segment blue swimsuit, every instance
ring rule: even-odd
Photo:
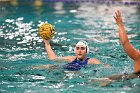
[[[70,63],[67,64],[62,67],[66,70],[68,70],[72,71],[79,70],[83,67],[85,67],[88,63],[89,58],[85,58],[87,59],[84,61],[82,61],[76,58],[75,60]]]

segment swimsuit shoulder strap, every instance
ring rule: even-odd
[[[88,60],[91,58],[85,58],[87,59],[83,62],[86,64],[88,64]]]
[[[76,58],[71,62],[69,63],[76,63],[77,62],[77,58]]]

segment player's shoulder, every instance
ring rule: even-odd
[[[101,63],[98,59],[94,58],[90,58],[88,61],[88,64],[101,64]]]
[[[65,58],[68,62],[72,62],[75,58],[76,60],[76,56],[65,56]]]

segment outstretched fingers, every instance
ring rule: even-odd
[[[118,11],[118,17],[121,17],[121,13],[118,9],[117,13]]]
[[[119,13],[115,12],[115,17],[118,18],[118,14]]]
[[[121,15],[121,14],[119,10],[118,9],[115,13],[116,20],[117,19],[122,16]]]
[[[118,24],[118,13],[116,11],[115,14],[114,18],[117,24]]]
[[[118,24],[122,23],[121,13],[118,9],[115,13],[115,14],[114,18],[117,23]]]
[[[116,16],[113,16],[116,21],[117,21],[117,20]]]

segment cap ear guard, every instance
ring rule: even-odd
[[[87,42],[83,40],[80,41],[76,44],[76,46],[78,45],[83,45],[86,46],[86,52],[88,54],[89,53],[89,48]],[[76,53],[76,47],[74,48],[74,51]],[[80,43],[82,43],[80,44]],[[83,44],[82,44],[83,43]]]
[[[86,47],[86,51],[88,55],[89,52],[89,47]]]

